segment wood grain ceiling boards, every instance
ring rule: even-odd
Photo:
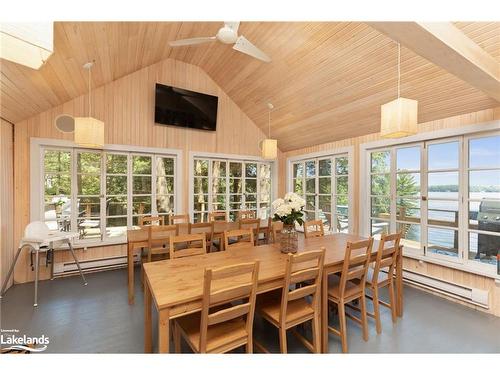
[[[365,24],[356,22],[321,23],[242,22],[239,32],[272,57],[273,61],[267,64],[235,51],[230,46],[215,42],[198,46],[171,48],[166,43],[170,40],[198,36],[214,35],[222,24],[218,22],[156,23],[63,23],[55,25],[55,53],[39,72],[2,60],[1,73],[1,115],[14,123],[86,92],[86,80],[81,66],[88,60],[96,59],[96,66],[93,73],[94,88],[168,57],[197,65],[206,71],[255,123],[267,132],[267,117],[266,102],[271,101],[275,107],[272,117],[272,136],[278,138],[280,149],[284,151],[371,133],[379,131],[380,105],[396,97],[396,43]],[[419,101],[419,121],[423,122],[494,107],[499,103],[409,50],[402,48],[402,95]],[[460,23],[454,24],[489,53],[500,61],[499,23]]]

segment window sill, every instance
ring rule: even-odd
[[[104,240],[94,241],[75,241],[72,246],[76,249],[82,249],[86,250],[90,248],[109,246],[116,245],[126,245],[127,241],[126,237],[116,237],[118,238]],[[69,249],[68,244],[64,244],[57,248],[62,249]]]

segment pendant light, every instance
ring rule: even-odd
[[[417,115],[418,101],[400,97],[400,68],[401,52],[400,45],[398,42],[398,98],[381,106],[381,136],[384,138],[399,138],[417,134]]]
[[[261,146],[262,158],[266,160],[271,160],[277,158],[277,139],[271,139],[271,112],[274,107],[271,103],[266,103],[269,111],[268,116],[268,137],[270,138],[265,139],[261,142]]]
[[[84,147],[95,148],[102,148],[104,145],[104,122],[91,117],[91,69],[93,65],[93,61],[82,65],[84,69],[88,70],[88,84],[89,88],[88,99],[89,100],[88,107],[88,117],[75,117],[75,134],[74,139],[77,144]]]

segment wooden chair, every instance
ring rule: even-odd
[[[337,305],[338,309],[340,327],[339,331],[329,325],[328,330],[341,338],[342,350],[345,354],[348,351],[346,329],[346,315],[361,325],[363,329],[363,340],[368,341],[368,329],[366,309],[365,290],[365,284],[373,241],[373,237],[369,239],[355,242],[348,242],[346,248],[344,261],[340,277],[337,275],[331,275],[334,277],[329,278],[328,289],[328,301]],[[361,308],[361,320],[345,312],[345,304],[355,300],[359,300]]]
[[[212,250],[212,238],[214,234],[214,222],[211,222],[207,223],[189,223],[189,234],[205,234],[206,241],[207,247],[207,252],[211,252]]]
[[[253,232],[254,241],[254,245],[258,245],[258,240],[260,232],[260,219],[243,219],[239,221],[239,229],[251,229]]]
[[[140,216],[138,220],[138,222],[139,226],[152,225],[161,225],[161,226],[165,225],[164,217],[162,216]]]
[[[170,259],[182,258],[185,257],[206,254],[207,247],[206,242],[206,236],[202,232],[197,234],[191,234],[178,236],[174,236],[170,237],[169,248],[170,246]],[[183,244],[180,247],[179,244]]]
[[[273,243],[276,243],[278,240],[279,242],[279,236],[281,232],[283,229],[283,222],[279,221],[273,221],[271,225],[271,238]]]
[[[324,236],[324,229],[323,222],[320,220],[313,220],[309,221],[304,222],[304,234],[305,238],[320,237]]]
[[[169,216],[169,225],[184,224],[189,224],[190,222],[190,218],[189,214],[179,214],[175,215],[173,214]]]
[[[280,299],[271,295],[270,299],[265,297],[263,303],[258,303],[257,308],[261,316],[279,329],[280,348],[282,353],[287,353],[287,339],[286,334],[287,330],[309,321],[312,321],[312,330],[313,342],[311,343],[294,329],[293,333],[312,353],[321,353],[320,307],[321,303],[321,280],[323,268],[325,250],[322,246],[320,250],[304,252],[299,254],[289,254],[286,263],[284,284]],[[264,352],[268,352],[261,344],[256,342],[256,346]],[[307,297],[312,296],[310,303]],[[290,290],[291,285],[294,289]]]
[[[209,222],[216,221],[228,221],[227,215],[226,211],[214,211],[208,213],[208,220]]]
[[[152,255],[165,254],[169,254],[169,244],[170,238],[177,235],[177,227],[173,225],[152,225],[148,227],[149,230],[148,243],[147,262],[152,262]]]
[[[257,246],[262,239],[263,243],[267,244],[271,243],[272,239],[271,240],[272,232],[272,219],[270,216],[268,219],[267,227],[259,227],[259,234],[256,240],[257,244]],[[263,238],[261,239],[259,235],[263,234]]]
[[[248,354],[253,352],[253,326],[258,275],[259,262],[238,264],[219,268],[205,270],[202,305],[201,313],[194,314],[179,318],[175,320],[173,330],[175,351],[179,354],[181,347],[182,336],[195,353],[224,353],[244,345]]]
[[[226,251],[244,247],[254,247],[254,237],[252,229],[238,229],[236,230],[224,231],[224,248]],[[235,242],[230,243],[230,239],[235,239]]]
[[[240,210],[242,211],[238,211],[237,221],[248,219],[256,219],[256,211],[252,210]]]

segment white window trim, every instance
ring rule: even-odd
[[[189,173],[188,189],[188,204],[189,214],[191,218],[194,218],[194,205],[193,201],[194,177],[193,168],[194,170],[194,160],[206,158],[211,159],[225,159],[231,161],[231,160],[244,162],[249,161],[262,162],[271,164],[271,183],[272,187],[271,192],[271,204],[274,199],[276,199],[278,188],[278,164],[277,160],[267,160],[260,157],[259,156],[234,154],[218,153],[205,152],[189,151],[188,169]]]
[[[42,220],[43,216],[42,208],[43,191],[40,187],[41,175],[43,171],[43,158],[41,155],[41,150],[46,147],[61,148],[70,148],[85,149],[72,141],[53,139],[31,137],[30,142],[30,221],[35,221]],[[177,212],[183,212],[182,188],[182,173],[183,171],[182,150],[178,149],[147,147],[128,145],[105,144],[103,148],[90,150],[135,153],[139,154],[143,153],[170,156],[176,157],[175,165],[174,186],[175,186],[174,203]],[[86,247],[96,247],[115,244],[121,244],[126,243],[126,236],[101,240],[88,240],[78,241],[75,245]],[[130,201],[127,209],[130,210]],[[154,206],[152,201],[152,207]]]
[[[360,145],[360,158],[359,175],[360,181],[366,181],[369,172],[368,168],[370,164],[369,158],[372,150],[381,148],[442,139],[461,136],[479,136],[483,133],[500,130],[500,120],[497,120],[488,122],[465,126],[460,128],[445,129],[421,133],[401,139],[392,139],[382,140],[364,143]],[[474,262],[465,261],[461,263],[438,258],[430,257],[410,251],[405,251],[404,256],[410,258],[459,270],[491,278],[496,280],[500,280],[500,276],[490,267]],[[367,237],[371,234],[368,222],[370,206],[368,191],[369,187],[367,183],[360,183],[359,196],[359,223],[360,235]],[[467,156],[463,153],[464,158]]]
[[[352,230],[354,222],[354,214],[353,210],[354,204],[354,167],[354,145],[345,147],[310,153],[299,155],[287,158],[286,163],[286,191],[288,192],[292,191],[292,174],[293,172],[292,163],[308,159],[327,157],[333,157],[347,154],[348,160],[348,208],[349,206],[348,215],[348,232],[352,234]]]

